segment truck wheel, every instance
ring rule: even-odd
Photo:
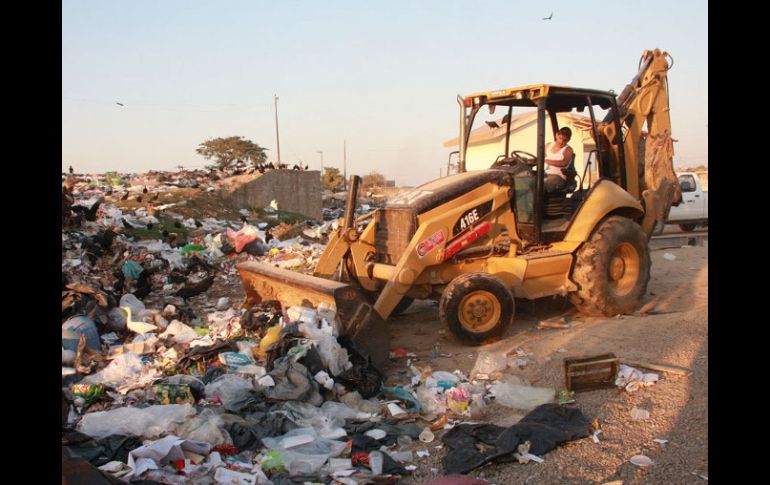
[[[697,224],[691,223],[689,224],[679,224],[679,228],[684,232],[691,232],[695,229]]]
[[[602,222],[583,246],[577,253],[572,278],[578,287],[577,291],[570,294],[570,299],[581,313],[591,316],[612,316],[633,311],[638,307],[646,291],[650,276],[650,266],[651,262],[648,243],[646,236],[638,224],[627,218],[618,216],[611,216]]]
[[[515,304],[512,292],[503,281],[496,277],[486,273],[475,272],[461,275],[452,280],[445,289],[440,300],[439,309],[439,317],[453,335],[463,342],[470,345],[480,345],[493,338],[502,334],[513,322]]]

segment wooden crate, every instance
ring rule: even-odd
[[[609,353],[597,356],[581,358],[566,358],[564,361],[565,383],[565,387],[569,390],[576,392],[615,387],[615,380],[618,373],[620,361],[613,353]]]

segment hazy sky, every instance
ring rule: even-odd
[[[72,164],[78,172],[171,170],[180,164],[193,169],[210,163],[195,153],[197,145],[208,138],[241,135],[269,149],[269,160],[275,159],[276,140],[273,95],[278,95],[281,158],[290,164],[300,160],[319,170],[321,150],[325,165],[343,167],[343,140],[347,140],[348,172],[362,175],[376,170],[406,186],[437,178],[451,150],[441,144],[459,134],[456,95],[538,82],[619,91],[634,77],[642,51],[656,47],[671,53],[675,63],[669,74],[671,114],[676,166],[708,163],[708,10],[706,1],[543,1],[403,1],[204,1],[182,0],[144,1],[64,0],[62,4],[62,170]],[[553,20],[541,21],[553,11]]]

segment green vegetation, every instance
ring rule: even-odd
[[[362,188],[381,187],[385,186],[386,180],[385,176],[380,173],[376,171],[372,171],[367,175],[363,176],[361,183]]]
[[[344,177],[340,174],[339,169],[332,167],[325,167],[321,178],[324,189],[336,191],[343,185],[344,181]]]
[[[113,171],[107,172],[104,176],[106,182],[113,187],[115,187],[127,184],[127,181],[120,176],[117,172]]]
[[[214,161],[219,168],[226,168],[232,165],[237,159],[255,164],[267,161],[266,149],[251,141],[240,136],[231,136],[226,138],[222,138],[210,139],[199,144],[196,152],[205,158]]]
[[[294,224],[305,220],[308,218],[301,214],[293,212],[279,210],[274,213],[268,213],[263,207],[248,207],[248,210],[254,212],[257,220],[267,222],[272,220],[281,223]],[[271,216],[277,217],[273,220]]]
[[[188,228],[181,224],[181,222],[171,217],[162,216],[157,218],[161,223],[153,225],[152,229],[142,228],[130,229],[126,228],[124,232],[126,236],[133,237],[139,240],[151,239],[153,240],[164,239],[162,232],[165,229],[169,234],[174,233],[181,235],[186,236],[189,230]],[[182,227],[176,227],[174,222],[178,222]]]

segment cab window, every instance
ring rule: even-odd
[[[682,192],[692,192],[696,191],[696,185],[695,178],[691,175],[680,175],[679,178],[679,182]]]

